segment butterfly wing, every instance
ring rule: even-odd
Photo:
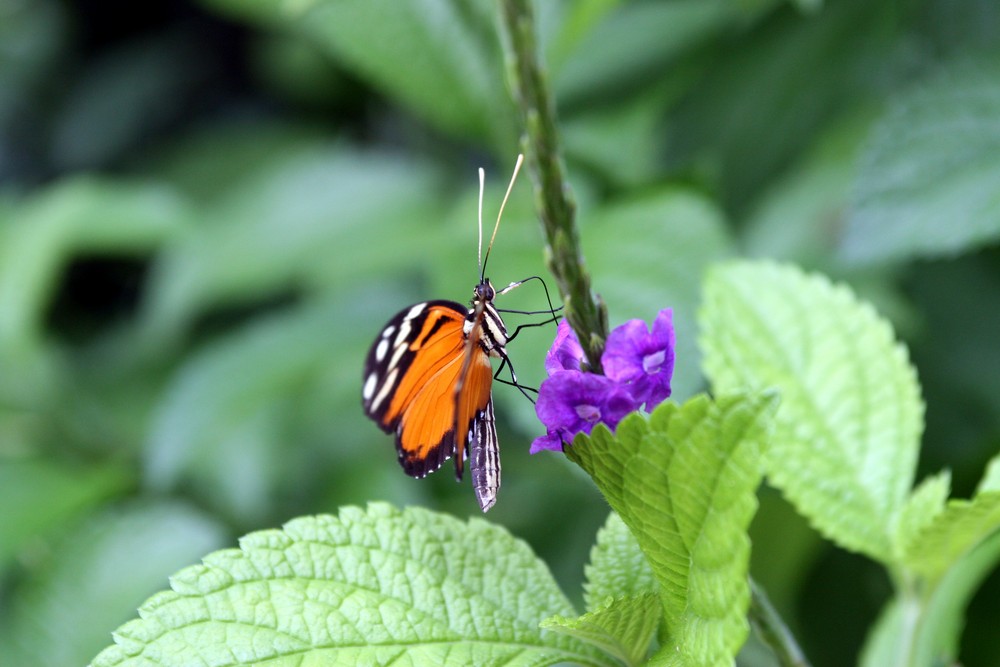
[[[365,368],[363,403],[366,414],[384,430],[395,433],[399,461],[406,473],[415,477],[422,477],[438,468],[456,452],[456,426],[462,429],[462,453],[475,432],[475,421],[485,411],[490,400],[492,370],[488,355],[477,344],[468,348],[463,330],[467,311],[458,303],[447,301],[434,301],[417,304],[399,313],[386,325],[369,352]],[[466,366],[462,389],[456,397],[455,389]],[[464,362],[466,353],[473,355],[468,364]]]

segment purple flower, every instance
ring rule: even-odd
[[[651,333],[647,329],[646,324],[640,320],[630,320],[610,333],[602,359],[602,364],[607,377],[626,387],[631,393],[637,404],[645,404],[647,412],[671,395],[671,380],[673,371],[675,335],[672,320],[672,309],[663,309],[655,318]]]
[[[536,453],[544,449],[562,451],[563,442],[571,442],[576,433],[589,433],[598,421],[613,429],[624,416],[637,408],[629,392],[609,378],[591,373],[569,370],[557,372],[541,384],[535,412],[547,428],[547,434],[534,440],[529,453]]]
[[[545,368],[550,377],[541,384],[535,412],[546,427],[546,435],[534,440],[529,451],[534,454],[544,449],[561,451],[564,443],[569,443],[577,433],[589,433],[598,421],[613,430],[625,415],[645,405],[646,411],[650,411],[671,394],[675,339],[671,309],[663,309],[655,318],[651,333],[642,320],[631,320],[612,330],[606,342],[602,363],[606,376],[582,372],[584,353],[576,336],[565,319],[560,322],[555,340],[546,357]]]
[[[582,348],[574,332],[566,319],[562,319],[559,323],[555,339],[545,359],[545,368],[548,375],[552,376],[558,371],[567,370],[580,371],[584,355]]]

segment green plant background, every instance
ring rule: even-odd
[[[0,665],[83,664],[109,642],[109,636],[169,575],[248,532],[369,500],[421,505],[464,517],[478,513],[470,490],[446,470],[420,482],[401,474],[390,442],[360,412],[362,356],[382,323],[407,304],[432,297],[467,301],[476,277],[476,167],[487,167],[486,219],[493,218],[518,146],[517,118],[506,88],[494,6],[486,0],[334,1],[73,2],[0,0]],[[662,2],[582,1],[539,4],[539,30],[556,97],[588,266],[615,323],[672,306],[678,331],[677,399],[704,389],[694,327],[704,269],[717,260],[741,255],[789,260],[847,282],[888,317],[910,349],[928,407],[917,480],[948,467],[955,496],[968,497],[1000,442],[1000,198],[1000,10],[991,0],[829,0],[670,0]],[[818,666],[851,664],[891,588],[878,565],[825,543],[767,487],[751,530],[754,572]],[[519,393],[499,385],[496,394],[505,475],[497,506],[488,517],[531,543],[572,598],[607,506],[583,475],[558,455],[526,453],[540,428]],[[499,284],[545,271],[528,183],[517,186],[490,261],[489,274]],[[964,665],[999,663],[1000,581],[995,574],[972,602],[961,652]],[[537,385],[550,330],[530,330],[510,346],[521,380]],[[504,297],[510,309],[544,308],[542,291],[531,284]],[[769,665],[751,644],[740,664]]]

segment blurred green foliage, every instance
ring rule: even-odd
[[[445,471],[418,483],[399,471],[392,445],[360,412],[362,355],[383,322],[404,305],[426,298],[468,299],[476,277],[476,166],[487,165],[486,219],[493,217],[518,146],[517,116],[508,97],[493,4],[487,0],[107,2],[0,1],[0,665],[82,664],[110,641],[108,636],[168,575],[248,531],[370,500],[423,505],[465,516],[478,511],[469,490]],[[539,28],[557,100],[587,262],[615,323],[673,305],[678,334],[677,399],[703,388],[694,328],[703,271],[718,259],[743,254],[790,260],[848,282],[890,318],[911,349],[928,407],[918,478],[949,467],[956,495],[967,497],[1000,443],[1000,161],[1000,7],[991,0],[803,0],[568,1],[539,3]],[[753,569],[818,666],[851,664],[890,588],[877,565],[826,544],[772,491],[765,489],[752,531]],[[523,396],[497,387],[505,482],[490,518],[531,542],[566,590],[575,591],[606,506],[583,476],[556,455],[527,456],[527,444],[541,430]],[[518,185],[489,264],[497,283],[545,273],[528,184]],[[965,665],[999,663],[1000,579],[995,574],[973,601],[961,649]],[[521,380],[537,385],[551,330],[527,330],[511,349]],[[504,297],[510,309],[544,309],[542,290],[531,284]],[[747,665],[768,665],[752,644],[741,659]]]

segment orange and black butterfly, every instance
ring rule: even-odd
[[[371,347],[365,363],[362,393],[364,412],[385,431],[394,434],[399,461],[407,475],[421,478],[441,467],[444,462],[454,455],[457,479],[462,480],[465,455],[469,457],[472,482],[479,505],[485,513],[494,505],[500,484],[500,462],[491,391],[494,375],[490,357],[498,357],[511,371],[513,384],[517,384],[505,347],[512,338],[492,300],[524,282],[512,283],[498,292],[485,276],[485,262],[481,262],[479,283],[475,286],[470,308],[447,300],[423,301],[401,311],[386,324]],[[501,214],[523,159],[520,155],[500,210]],[[480,168],[480,244],[481,248],[483,172]],[[492,238],[486,252],[492,248]]]

